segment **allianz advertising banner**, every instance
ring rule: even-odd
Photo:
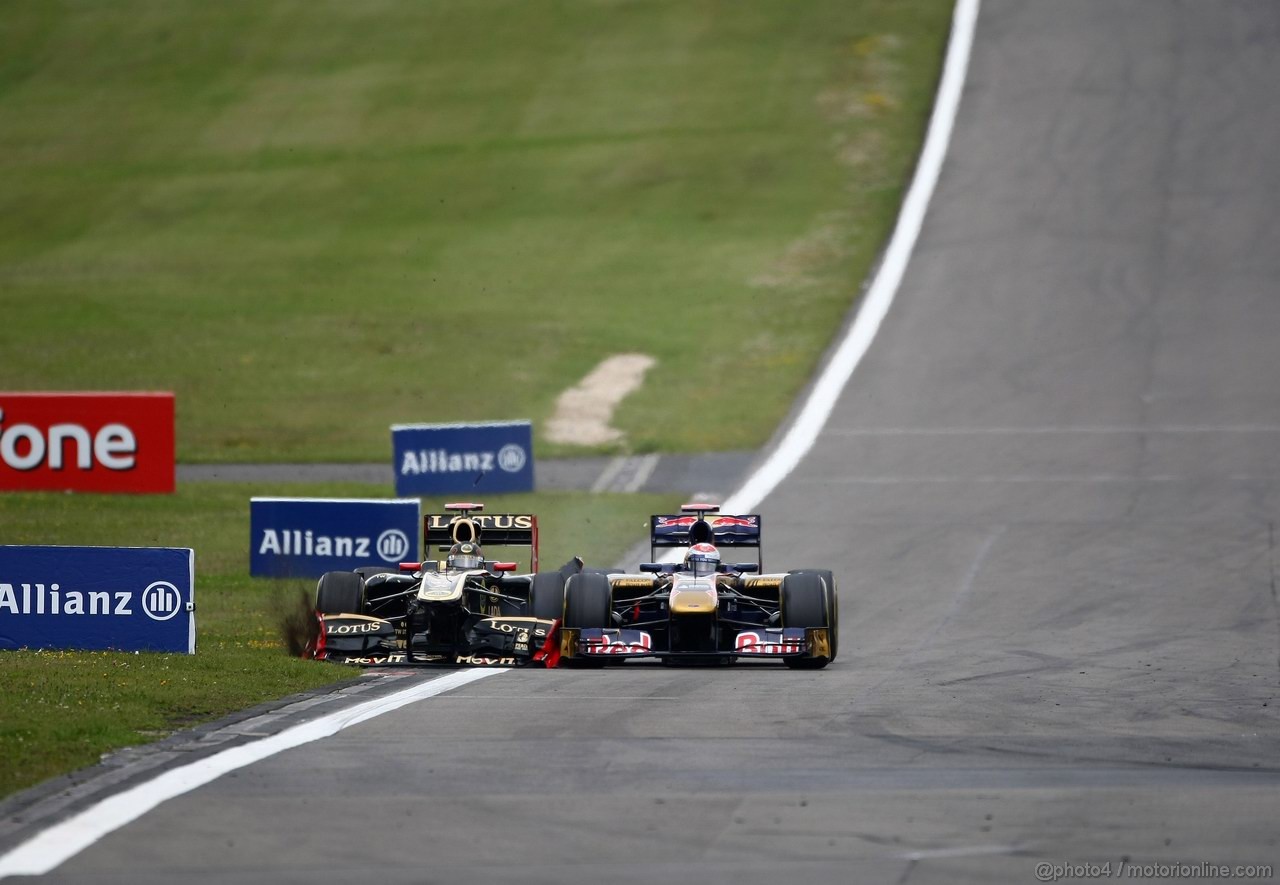
[[[194,589],[194,551],[184,548],[77,547],[71,546],[0,546],[0,648],[112,650],[195,653]]]
[[[0,392],[0,490],[43,490],[111,493],[173,493],[175,486],[175,417],[174,394],[165,392],[60,392],[46,393]]]
[[[463,493],[500,493],[533,491],[534,485],[532,446],[532,424],[528,421],[470,424],[404,424],[391,426],[397,494],[428,495]]]
[[[318,577],[328,571],[350,570],[360,566],[382,565],[394,568],[402,561],[417,561],[421,528],[419,499],[328,499],[263,497],[251,499],[250,574],[262,577]]]

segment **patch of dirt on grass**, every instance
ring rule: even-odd
[[[602,362],[576,385],[563,392],[558,399],[555,413],[546,425],[546,437],[550,442],[587,446],[618,442],[624,438],[624,434],[609,425],[616,407],[627,395],[640,387],[647,372],[656,362],[646,354],[626,353],[613,355]]]

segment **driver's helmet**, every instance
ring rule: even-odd
[[[479,545],[472,542],[455,543],[450,549],[446,561],[446,568],[463,570],[480,568],[483,564],[483,554]]]
[[[690,546],[686,554],[684,565],[685,570],[692,572],[695,576],[712,574],[716,573],[720,564],[720,555],[716,547],[709,543],[697,543]]]

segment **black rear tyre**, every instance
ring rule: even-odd
[[[353,572],[328,572],[323,575],[318,582],[316,594],[316,609],[323,614],[362,614],[364,607],[364,582],[361,576]]]
[[[811,571],[790,573],[783,581],[780,591],[782,620],[782,626],[805,628],[826,627],[830,630],[833,656],[835,648],[835,630],[833,626],[832,595],[829,591],[827,583],[819,573]],[[813,658],[785,658],[787,666],[797,669],[820,669],[829,664],[831,657]]]
[[[549,620],[561,619],[564,615],[566,592],[566,579],[560,572],[535,573],[532,580],[529,596],[529,614],[533,617]]]

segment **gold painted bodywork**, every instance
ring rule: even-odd
[[[806,638],[809,654],[816,658],[831,658],[829,628],[806,628]]]
[[[439,572],[425,572],[417,594],[419,600],[436,603],[451,603],[461,599],[465,590],[466,581],[473,576],[483,577],[487,573],[483,570],[469,570],[461,572],[451,572],[443,570]]]
[[[656,583],[653,578],[635,578],[625,577],[623,578],[615,578],[610,581],[612,587],[617,588],[640,589],[638,588],[652,589]]]
[[[714,580],[695,580],[691,581],[677,581],[672,589],[669,600],[670,612],[674,614],[714,614],[718,607],[718,598]]]
[[[578,646],[580,637],[580,630],[577,628],[566,628],[562,627],[560,631],[560,654],[562,658],[571,658],[576,656]]]

